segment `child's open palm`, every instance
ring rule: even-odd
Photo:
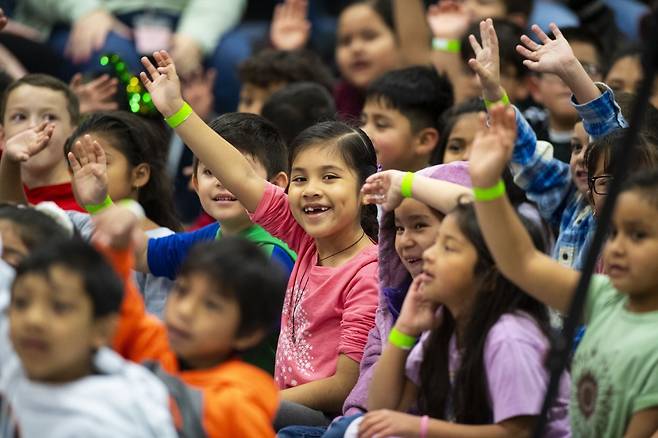
[[[497,35],[494,28],[492,19],[489,18],[480,22],[480,33],[481,45],[473,34],[469,35],[469,41],[476,57],[469,59],[468,64],[478,76],[481,82],[485,99],[492,101],[498,101],[503,97],[500,88],[500,74],[499,45]]]
[[[54,125],[44,122],[33,128],[27,129],[19,133],[8,139],[5,145],[4,152],[11,161],[18,162],[24,162],[44,149],[48,144],[54,130]]]
[[[513,108],[499,104],[492,107],[489,112],[490,116],[490,127],[486,127],[486,116],[481,113],[481,128],[476,134],[471,150],[469,167],[472,180],[474,185],[480,187],[492,187],[498,182],[512,154],[516,137],[516,128],[515,112]]]
[[[101,204],[107,196],[108,190],[107,164],[105,152],[97,141],[93,140],[89,135],[85,135],[82,139],[77,141],[67,156],[71,168],[73,172],[72,185],[75,197],[80,205],[90,205]]]
[[[556,39],[550,39],[538,25],[533,25],[532,30],[542,43],[540,45],[535,42],[526,35],[521,36],[521,42],[525,45],[517,45],[516,49],[519,54],[526,58],[523,62],[526,67],[533,71],[543,73],[552,73],[562,77],[566,74],[567,68],[571,66],[574,62],[578,62],[568,42],[564,37],[555,23],[551,23],[550,28]]]
[[[459,39],[466,31],[470,23],[470,17],[460,2],[453,0],[439,0],[437,3],[429,6],[426,19],[434,37],[441,38]]]
[[[311,26],[310,22],[306,18],[308,10],[308,4],[307,0],[286,0],[282,3],[276,5],[270,30],[270,39],[274,47],[279,50],[293,50],[303,48],[309,37]]]
[[[387,211],[392,211],[402,202],[403,198],[400,191],[401,183],[404,173],[397,170],[388,170],[376,173],[367,178],[362,190],[364,197],[364,202],[371,204],[380,204]]]
[[[140,78],[147,90],[151,95],[153,102],[159,111],[166,117],[173,115],[182,107],[183,103],[180,80],[177,74],[174,62],[170,55],[164,50],[152,54],[158,66],[157,69],[147,57],[142,57],[141,61],[148,73],[148,75],[144,72],[140,72]]]

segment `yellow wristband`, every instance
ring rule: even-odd
[[[490,101],[486,99],[484,99],[485,107],[488,109],[495,104],[499,102],[501,102],[505,105],[509,105],[510,101],[508,96],[506,92],[504,92],[504,93],[500,100],[496,101]]]
[[[492,201],[502,197],[506,191],[504,180],[500,179],[497,184],[491,187],[487,188],[483,188],[473,187],[473,192],[475,201],[479,202],[483,202]]]
[[[403,177],[401,182],[400,191],[401,195],[405,198],[412,198],[412,188],[413,182],[415,175],[413,172],[407,172]]]
[[[186,102],[184,102],[182,107],[175,113],[169,117],[165,118],[166,123],[172,128],[175,128],[182,124],[192,113],[193,111],[190,105]]]
[[[106,208],[114,204],[113,203],[113,202],[108,193],[102,203],[98,204],[87,204],[83,206],[84,208],[89,214],[94,215],[102,211]]]
[[[394,327],[393,327],[389,335],[388,339],[389,343],[401,349],[406,350],[410,350],[416,345],[417,338],[406,334],[401,332]]]

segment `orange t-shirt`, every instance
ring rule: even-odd
[[[202,392],[202,425],[208,437],[274,437],[273,423],[278,407],[278,390],[271,376],[260,369],[236,359],[229,360],[209,369],[197,370],[181,370],[178,360],[169,346],[164,324],[156,318],[146,313],[142,298],[131,281],[125,281],[125,295],[121,310],[119,325],[113,341],[113,346],[116,351],[127,359],[137,362],[150,360],[157,361],[165,371],[181,380],[187,385]],[[123,280],[130,280],[132,264],[132,254],[130,250],[116,251],[104,251]]]

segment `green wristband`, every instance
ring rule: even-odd
[[[389,343],[401,349],[406,350],[410,350],[416,345],[417,338],[406,334],[401,332],[394,327],[393,327],[389,335],[388,339]]]
[[[172,128],[175,128],[182,124],[192,113],[193,111],[190,105],[186,102],[184,102],[182,107],[175,113],[169,117],[165,118],[166,123]]]
[[[505,184],[501,178],[496,185],[487,188],[483,188],[473,187],[473,192],[475,201],[479,202],[483,202],[492,201],[502,197],[506,191]]]
[[[100,212],[106,208],[114,204],[113,203],[113,202],[108,193],[102,203],[98,204],[88,204],[84,205],[84,208],[89,214],[94,215]]]
[[[491,101],[484,99],[485,107],[488,109],[495,104],[499,102],[501,102],[505,105],[509,105],[510,101],[508,96],[506,92],[504,92],[504,93],[500,100],[496,101]]]
[[[459,39],[450,39],[434,37],[432,40],[432,46],[433,50],[437,51],[441,51],[451,53],[460,53],[461,49],[461,43]]]
[[[412,188],[413,182],[415,175],[413,172],[407,172],[403,177],[401,182],[400,191],[401,195],[405,198],[412,198]]]

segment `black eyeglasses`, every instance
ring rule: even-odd
[[[609,186],[613,179],[613,175],[601,175],[594,177],[590,178],[590,188],[595,193],[599,195],[608,195]]]

